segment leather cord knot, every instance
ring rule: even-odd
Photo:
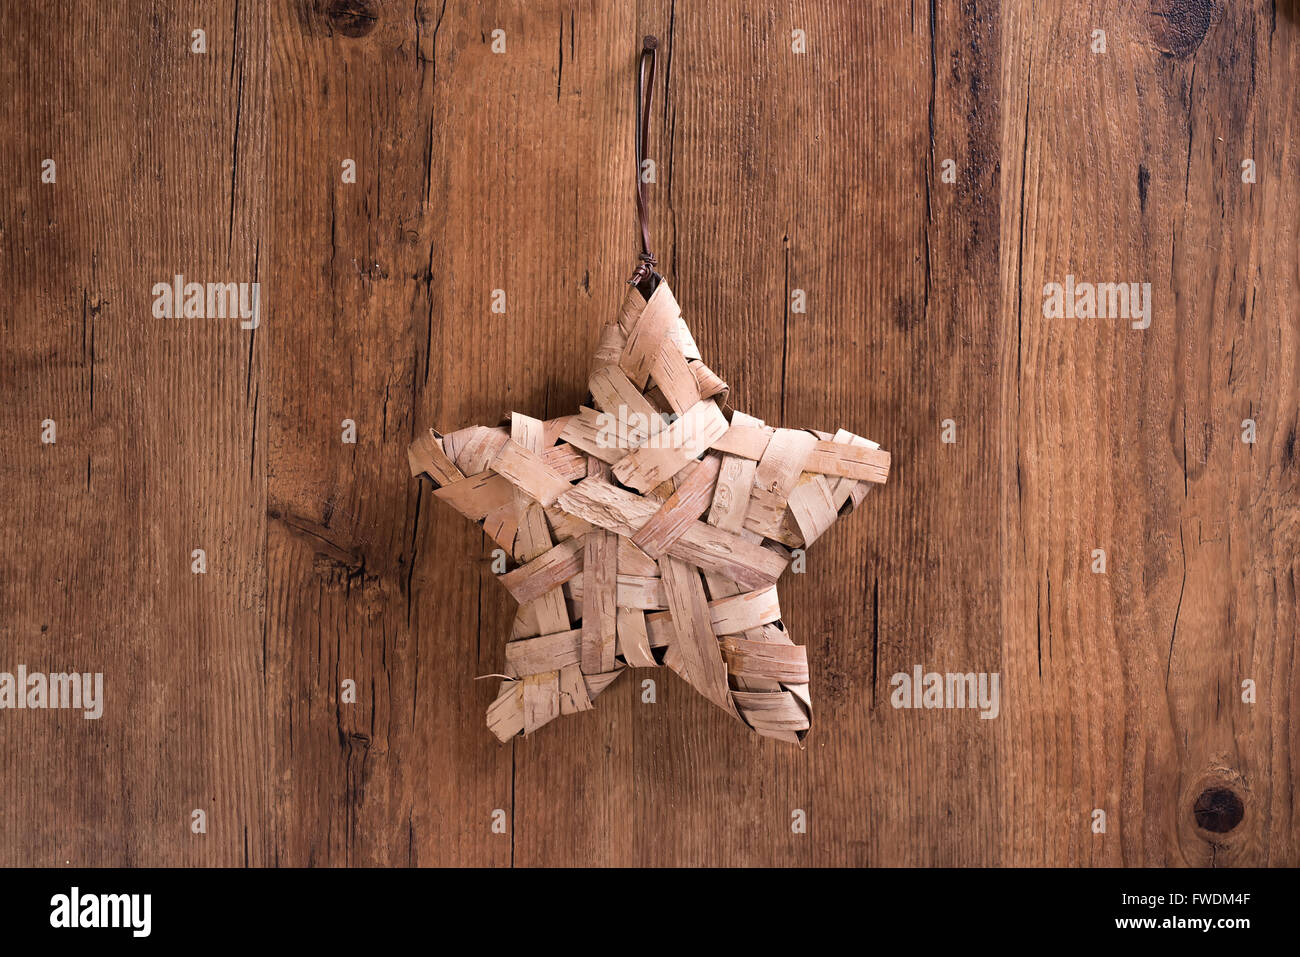
[[[639,263],[628,281],[628,285],[639,285],[651,276],[656,274],[657,259],[652,253],[644,252],[639,255]]]

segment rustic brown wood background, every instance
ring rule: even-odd
[[[454,0],[222,0],[210,3],[5,4],[0,19],[2,88],[0,629],[0,669],[104,671],[107,709],[99,722],[68,712],[0,711],[0,863],[111,865],[972,864],[1182,865],[1300,864],[1297,570],[1299,566],[1300,16],[1291,0],[1104,2],[458,2]],[[501,747],[482,725],[513,609],[488,568],[490,543],[408,477],[405,447],[418,428],[493,423],[508,409],[554,417],[583,399],[586,357],[635,259],[632,68],[643,32],[661,37],[650,200],[661,261],[710,364],[732,384],[734,405],[778,425],[851,428],[894,452],[891,482],[809,553],[808,571],[782,583],[786,620],[812,660],[815,724],[804,752],[749,735],[666,671],[653,707],[626,676],[587,713]],[[264,321],[252,334],[231,320],[154,320],[151,287],[178,272],[195,281],[261,281]],[[888,677],[914,667],[1002,674],[1001,716],[891,708]],[[1042,286],[1065,278],[1153,283],[1153,324],[1043,318]],[[1214,785],[1238,794],[1246,814],[1230,832],[1201,831],[1192,805]],[[208,574],[191,574],[191,549],[207,550]],[[494,288],[507,290],[507,315],[489,311]],[[206,30],[208,53],[188,52],[194,28]],[[808,313],[790,313],[792,289],[806,290]],[[42,159],[57,160],[57,183],[40,182]],[[357,161],[357,184],[340,183],[343,159]],[[357,704],[339,703],[345,678],[357,681]],[[190,833],[194,808],[207,811],[207,834]],[[1106,549],[1107,574],[1092,574],[1092,549]],[[1241,182],[1242,159],[1256,160],[1258,183]],[[57,421],[57,444],[39,441],[44,419]]]

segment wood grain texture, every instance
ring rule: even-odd
[[[105,715],[0,710],[0,865],[987,864],[1298,865],[1296,575],[1300,560],[1300,367],[1295,304],[1300,293],[1300,16],[1291,0],[913,3],[494,2],[219,2],[146,11],[126,1],[78,6],[8,5],[0,13],[2,152],[0,363],[0,670],[104,671]],[[636,672],[602,693],[598,707],[501,746],[482,726],[514,608],[491,569],[493,542],[411,480],[405,448],[421,430],[496,421],[511,409],[544,420],[575,413],[587,394],[588,358],[635,262],[633,66],[642,33],[661,38],[649,191],[655,248],[707,364],[731,385],[731,403],[775,427],[842,425],[891,451],[893,473],[779,585],[785,621],[806,652],[818,720],[803,751],[749,736],[669,671]],[[198,281],[261,281],[264,319],[251,334],[226,319],[152,319],[150,287],[178,273]],[[891,708],[890,676],[924,669],[1001,674],[1001,714]],[[1153,323],[1044,317],[1042,289],[1065,279],[1151,282]],[[1243,820],[1217,835],[1197,827],[1196,799],[1221,786],[1243,799]],[[559,688],[520,688],[535,709],[581,708],[562,676]],[[639,642],[647,621],[618,620],[618,639]],[[192,549],[207,550],[208,574],[190,574]],[[209,52],[188,53],[190,30],[202,27]],[[190,833],[192,809],[207,811],[207,834]],[[1242,159],[1255,159],[1259,182],[1241,183]],[[57,421],[57,444],[39,442],[45,418]],[[57,159],[57,183],[40,182],[45,157]],[[340,182],[342,160],[356,160],[357,183]]]

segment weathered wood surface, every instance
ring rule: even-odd
[[[0,429],[6,451],[0,518],[0,669],[104,671],[105,715],[0,710],[0,864],[1300,864],[1296,779],[1299,198],[1297,11],[1291,1],[1118,3],[828,4],[298,2],[220,3],[180,12],[123,3],[3,8]],[[586,395],[587,358],[634,262],[632,63],[645,32],[662,39],[650,196],[659,257],[708,364],[731,384],[733,403],[776,427],[836,422],[892,451],[893,475],[782,584],[782,611],[806,653],[819,715],[805,752],[748,736],[676,677],[657,671],[657,705],[630,680],[605,691],[598,708],[501,747],[481,723],[514,608],[489,567],[492,542],[410,480],[405,448],[421,428],[493,421],[511,409],[544,419],[575,412]],[[152,319],[150,287],[178,272],[199,281],[262,281],[263,324],[250,334],[228,319]],[[891,708],[890,675],[924,669],[1001,673],[1001,714]],[[1044,318],[1042,288],[1064,278],[1152,283],[1153,322]],[[1238,794],[1245,817],[1227,833],[1198,831],[1192,807],[1213,786]],[[208,54],[187,52],[196,27],[207,30]],[[57,184],[40,183],[43,158],[57,159]],[[208,812],[207,834],[190,833],[192,809]],[[191,549],[202,547],[209,572],[191,575]],[[57,420],[57,444],[38,441],[45,418]],[[1241,183],[1242,159],[1256,160],[1258,183]],[[357,183],[339,182],[344,158],[357,161]],[[1092,30],[1107,31],[1107,53],[1091,53]],[[339,702],[345,678],[357,682],[356,704]],[[356,421],[356,445],[340,442],[344,418]]]

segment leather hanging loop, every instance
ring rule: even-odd
[[[637,210],[641,236],[640,262],[628,282],[631,285],[638,285],[655,275],[656,258],[650,251],[650,235],[646,185],[643,178],[644,165],[647,157],[648,139],[658,40],[652,34],[643,38],[643,45],[638,64],[638,77],[637,100],[638,123],[636,141],[637,162],[635,171],[637,188]]]

